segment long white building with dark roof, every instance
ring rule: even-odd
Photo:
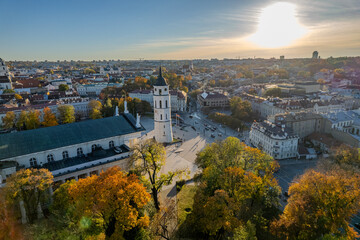
[[[127,163],[126,159],[130,153],[130,149],[137,141],[145,129],[140,125],[136,123],[135,119],[131,114],[125,113],[117,116],[100,119],[78,122],[50,127],[36,129],[5,134],[0,134],[0,179],[2,184],[6,182],[6,178],[18,169],[36,167],[49,169],[54,176],[54,182],[63,182],[68,179],[76,179],[85,177],[93,174],[97,174],[101,171],[118,164],[122,168],[127,168]]]
[[[294,158],[298,156],[298,143],[299,137],[292,133],[291,129],[284,125],[281,127],[275,125],[275,124],[268,121],[262,122],[254,122],[251,127],[250,136],[250,141],[252,145],[261,150],[265,152],[271,156],[275,159],[283,159]]]

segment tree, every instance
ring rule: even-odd
[[[322,84],[322,85],[325,84],[325,80],[321,78],[320,77],[317,81],[317,83]]]
[[[88,105],[90,114],[89,115],[91,119],[97,119],[102,118],[101,111],[102,105],[100,101],[95,100],[91,100]]]
[[[71,105],[61,105],[57,108],[59,115],[59,119],[62,124],[70,123],[75,122],[75,110],[73,106]]]
[[[170,171],[167,173],[160,173],[162,168],[165,163],[165,158],[166,154],[164,146],[161,144],[156,142],[155,140],[150,139],[143,142],[141,142],[133,148],[133,154],[131,157],[130,166],[134,166],[137,171],[147,176],[149,181],[152,195],[155,207],[158,210],[160,210],[160,203],[158,197],[158,195],[163,186],[170,185],[175,177],[185,173],[185,170]]]
[[[39,110],[30,110],[27,112],[27,116],[25,124],[26,124],[26,129],[35,129],[39,127],[40,125],[40,116],[41,114]]]
[[[115,112],[113,107],[112,102],[110,98],[108,98],[105,102],[105,103],[102,107],[101,111],[104,117],[107,117],[114,116],[114,112]]]
[[[58,88],[59,88],[59,91],[65,91],[69,90],[69,86],[66,84],[60,84]]]
[[[90,68],[86,68],[85,70],[84,68],[84,73],[87,74],[94,74],[97,72],[95,70]]]
[[[355,239],[358,235],[353,228],[349,226],[349,222],[352,216],[360,210],[360,179],[359,175],[350,175],[342,171],[320,173],[313,170],[309,170],[290,186],[289,191],[290,197],[283,213],[278,220],[272,224],[272,229],[275,234],[282,239],[319,239],[323,236],[330,234],[336,237],[347,237],[347,239]]]
[[[264,94],[264,96],[277,97],[281,97],[281,88],[269,88],[271,89],[267,89]]]
[[[49,127],[58,125],[58,123],[56,117],[54,113],[52,113],[51,109],[49,107],[45,107],[43,110],[43,120],[42,125],[46,127]]]
[[[3,93],[14,93],[16,92],[12,89],[7,89],[3,90]]]
[[[10,129],[14,127],[15,126],[15,122],[16,116],[14,112],[12,111],[8,111],[10,112],[7,112],[3,119],[3,128],[6,129]]]
[[[24,98],[19,94],[15,93],[14,96],[16,100],[21,100]]]
[[[237,96],[230,98],[230,107],[232,112],[232,116],[233,116],[241,120],[248,120],[250,117],[252,112],[252,108],[250,102],[248,101],[244,101],[239,97],[235,97]]]
[[[100,231],[104,231],[107,238],[116,239],[122,239],[125,231],[128,231],[135,227],[146,227],[149,223],[149,219],[147,215],[143,214],[141,210],[150,201],[150,195],[146,192],[146,188],[141,184],[137,176],[133,174],[128,175],[121,171],[119,167],[113,167],[98,175],[94,175],[80,180],[69,186],[69,195],[71,202],[75,207],[75,215],[79,222],[84,222],[88,221],[90,225],[100,226]]]
[[[24,111],[21,111],[18,118],[16,122],[16,128],[19,130],[26,129],[27,113],[27,112],[23,110]]]
[[[37,210],[39,205],[41,201],[45,196],[45,192],[51,185],[53,181],[53,175],[46,169],[21,169],[12,175],[7,179],[7,183],[5,189],[8,197],[15,202],[15,200],[22,200],[26,211],[26,215],[28,222],[33,223],[37,216]]]

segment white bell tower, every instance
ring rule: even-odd
[[[159,75],[155,84],[154,85],[154,93],[153,97],[154,103],[154,124],[155,138],[157,142],[162,143],[170,143],[173,141],[173,137],[171,117],[171,107],[170,102],[169,87],[166,81],[162,75],[162,71],[161,66],[159,70]]]

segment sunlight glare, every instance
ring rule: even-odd
[[[291,44],[296,40],[302,37],[307,33],[307,29],[299,23],[296,17],[295,5],[290,3],[280,2],[269,6],[263,9],[260,15],[259,19],[259,23],[258,27],[257,32],[250,36],[249,36],[248,40],[262,47],[269,48],[275,48],[287,46]]]

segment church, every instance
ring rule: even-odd
[[[155,84],[154,85],[154,93],[153,97],[154,105],[153,103],[154,109],[154,124],[155,138],[157,142],[162,143],[171,143],[173,140],[172,124],[171,117],[171,104],[169,91],[169,87],[165,79],[162,75],[162,68],[160,67],[159,71],[159,75]]]
[[[45,168],[53,173],[55,186],[59,185],[67,180],[74,179],[84,178],[93,174],[98,174],[102,171],[116,165],[123,169],[127,169],[127,159],[130,154],[130,149],[138,140],[145,129],[140,123],[139,115],[136,120],[125,108],[124,113],[116,115],[112,117],[78,122],[50,127],[36,129],[4,134],[0,134],[0,187],[4,186],[7,177],[21,168]]]

